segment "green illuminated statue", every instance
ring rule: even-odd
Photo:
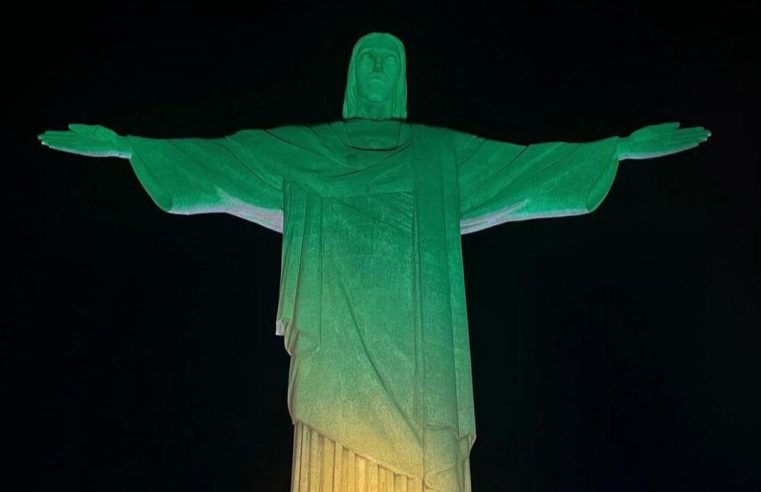
[[[295,427],[292,491],[470,492],[469,455],[476,436],[460,236],[510,221],[584,214],[597,209],[611,186],[620,160],[654,158],[690,149],[711,135],[703,128],[680,129],[677,123],[648,126],[625,137],[613,137],[589,143],[545,143],[525,145],[494,141],[450,129],[407,123],[405,50],[394,35],[371,33],[357,41],[350,60],[342,120],[313,126],[288,126],[265,130],[243,130],[222,139],[157,139],[119,135],[101,126],[70,125],[68,131],[47,131],[39,137],[50,148],[92,156],[114,156],[128,159],[140,181],[159,208],[175,214],[228,213],[283,233],[281,281],[276,333],[283,336],[290,359],[288,406]]]

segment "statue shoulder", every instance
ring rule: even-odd
[[[481,138],[476,135],[469,133],[437,125],[419,124],[412,124],[411,126],[427,139],[436,139],[450,144],[456,147],[458,147],[466,144],[474,139]]]
[[[247,143],[254,144],[269,141],[278,141],[288,143],[303,143],[314,138],[314,133],[310,125],[284,125],[261,129],[241,129],[229,137],[241,143]]]
[[[443,136],[450,137],[460,135],[469,135],[465,133],[454,129],[439,125],[426,124],[418,123],[411,123],[410,125],[411,127],[432,135]]]

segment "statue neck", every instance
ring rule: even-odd
[[[403,120],[393,119],[385,119],[381,120],[357,118],[345,120],[341,126],[346,144],[354,148],[370,150],[387,150],[394,149],[406,143],[409,138],[409,130],[407,125]]]
[[[360,99],[358,106],[357,117],[359,118],[371,120],[389,120],[392,116],[392,103],[390,99],[379,103],[372,102]]]

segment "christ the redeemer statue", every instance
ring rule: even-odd
[[[93,156],[115,156],[129,159],[138,178],[158,207],[174,214],[228,213],[282,233],[282,269],[276,334],[282,335],[291,358],[287,405],[295,427],[291,491],[380,492],[470,492],[469,455],[476,437],[460,236],[510,221],[577,215],[594,211],[608,193],[620,160],[653,158],[689,149],[706,140],[711,133],[701,127],[681,129],[677,123],[648,126],[625,137],[613,137],[589,143],[512,144],[447,129],[407,123],[405,53],[402,43],[390,34],[371,33],[359,39],[352,52],[341,121],[311,126],[287,126],[266,130],[243,130],[224,138],[157,139],[119,135],[101,126],[69,125],[69,131],[47,131],[38,137],[53,149]]]

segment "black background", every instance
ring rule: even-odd
[[[286,405],[288,356],[274,330],[280,254],[280,235],[228,215],[175,216],[161,212],[141,188],[127,162],[54,152],[39,145],[36,134],[74,122],[102,124],[120,133],[156,137],[217,137],[242,129],[339,119],[349,53],[356,38],[372,30],[395,33],[408,50],[409,119],[514,142],[587,141],[628,133],[647,124],[674,121],[711,128],[714,137],[698,149],[656,160],[623,162],[609,197],[593,215],[513,223],[463,237],[478,437],[471,456],[474,491],[761,490],[759,363],[759,54],[751,49],[760,13],[753,2],[711,2],[705,5],[564,2],[496,7],[470,3],[256,3],[126,2],[86,5],[66,2],[50,7],[30,3],[6,18],[5,48],[4,197],[9,322],[1,329],[6,445],[12,452],[4,482],[22,477],[25,491],[287,491],[290,483],[292,428]]]

